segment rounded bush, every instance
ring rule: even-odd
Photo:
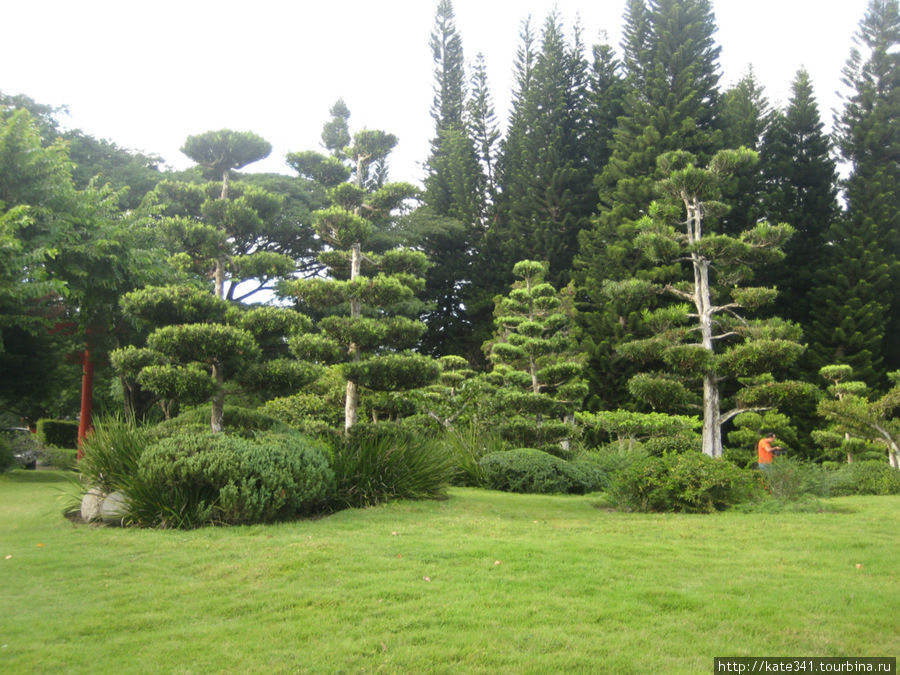
[[[625,469],[617,478],[612,488],[613,496],[620,507],[630,510],[664,512],[668,511],[692,513],[705,513],[724,509],[753,497],[760,489],[754,472],[740,469],[728,462],[711,458],[701,453],[687,453],[676,455],[652,456]]]
[[[247,438],[219,433],[186,433],[163,439],[146,450],[139,461],[137,488],[128,494],[132,518],[144,525],[192,527],[210,523],[243,524],[266,522],[290,518],[309,511],[324,500],[333,485],[333,476],[323,447],[299,434],[282,434],[270,432]]]
[[[236,406],[226,405],[224,409],[224,433],[249,437],[260,431],[275,431],[288,434],[292,428],[275,417],[258,410]],[[185,432],[205,433],[210,430],[211,404],[206,404],[192,408],[173,418],[160,423],[148,431],[150,437],[157,440]]]
[[[513,449],[486,454],[479,462],[487,487],[510,492],[547,494],[584,492],[598,487],[602,480],[599,473],[586,463],[571,464],[565,460],[540,450],[528,448]]]

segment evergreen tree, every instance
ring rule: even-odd
[[[658,155],[669,151],[682,150],[694,153],[702,164],[722,145],[719,128],[718,55],[720,50],[712,41],[716,29],[710,0],[653,0],[629,0],[622,43],[626,90],[623,115],[619,117],[614,134],[610,160],[594,182],[599,191],[599,214],[579,236],[579,253],[575,263],[584,323],[596,343],[588,369],[592,395],[604,408],[621,406],[627,394],[617,383],[626,381],[633,368],[615,355],[615,344],[638,336],[640,309],[626,295],[610,303],[603,289],[604,281],[629,278],[647,264],[633,244],[638,222],[655,196]]]
[[[702,448],[705,455],[722,457],[722,425],[743,411],[768,405],[775,394],[785,392],[767,377],[753,381],[754,386],[738,394],[736,407],[723,413],[723,383],[731,378],[753,378],[790,364],[802,352],[797,327],[779,320],[751,321],[742,315],[772,301],[777,293],[771,288],[741,286],[751,276],[753,267],[778,254],[777,248],[790,234],[790,226],[760,223],[737,238],[715,233],[710,224],[728,208],[718,201],[723,178],[742,164],[755,161],[755,153],[749,150],[721,151],[715,155],[708,168],[697,168],[690,153],[669,153],[660,157],[660,170],[666,177],[659,186],[664,199],[650,206],[650,215],[641,221],[637,243],[650,260],[665,266],[674,260],[689,260],[689,281],[665,280],[668,270],[657,277],[662,283],[636,279],[607,283],[607,293],[663,293],[679,303],[644,312],[642,319],[654,334],[649,338],[619,345],[620,352],[637,361],[656,365],[658,371],[640,374],[629,380],[630,392],[653,407],[682,412],[699,404],[703,417]],[[702,389],[702,399],[698,400],[695,389]]]
[[[517,67],[518,89],[509,131],[502,147],[501,195],[498,201],[498,221],[487,235],[491,241],[491,265],[499,274],[492,288],[497,288],[497,282],[508,283],[508,273],[515,261],[539,255],[550,261],[549,278],[554,284],[567,282],[577,246],[578,233],[588,224],[594,201],[590,189],[591,178],[584,140],[588,126],[588,101],[587,92],[589,69],[578,27],[571,41],[566,40],[559,17],[552,13],[544,23],[539,53],[532,53],[527,24]]]
[[[812,293],[816,286],[818,275],[826,259],[828,247],[826,233],[839,214],[837,202],[837,177],[834,159],[830,157],[831,144],[823,129],[808,72],[800,69],[792,84],[792,95],[785,111],[776,114],[765,136],[761,154],[761,172],[764,183],[764,210],[774,221],[789,223],[794,229],[794,234],[783,248],[785,259],[767,271],[767,278],[778,288],[782,316],[800,324],[807,339],[812,335],[812,315],[819,312],[818,306],[813,313]],[[818,350],[812,345],[809,354]]]
[[[900,287],[900,192],[896,189],[900,181],[900,39],[900,10],[897,0],[871,0],[858,32],[856,43],[844,71],[844,82],[852,89],[837,124],[838,145],[842,158],[851,165],[851,173],[845,185],[849,234],[860,239],[866,248],[859,248],[859,254],[868,256],[872,271],[860,270],[873,290],[882,283],[873,277],[885,264],[891,289]],[[837,352],[843,350],[849,360],[855,348],[872,352],[874,368],[879,361],[885,369],[892,370],[900,366],[900,342],[895,337],[900,329],[900,293],[888,293],[879,297],[858,297],[861,303],[869,306],[872,316],[884,310],[878,320],[881,325],[871,330],[864,345],[843,346],[832,340],[824,344],[836,356],[823,362],[851,363],[858,376],[873,386],[872,373],[864,366],[844,360]],[[832,250],[841,254],[834,257],[828,268],[837,275],[845,264],[857,264],[863,261],[849,261],[840,241],[833,238]],[[833,325],[844,325],[848,317],[839,313],[833,316]]]

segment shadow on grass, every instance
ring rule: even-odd
[[[61,470],[49,469],[28,470],[18,469],[0,475],[4,481],[19,483],[59,483],[71,480],[71,472]]]

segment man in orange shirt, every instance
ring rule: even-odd
[[[757,447],[758,457],[758,465],[760,469],[765,468],[771,464],[775,455],[780,454],[784,450],[779,446],[772,446],[776,435],[773,431],[765,432],[765,436],[759,440]]]

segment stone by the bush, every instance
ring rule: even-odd
[[[101,511],[105,496],[103,492],[98,488],[91,488],[84,496],[81,503],[81,507],[80,511],[82,520],[89,522],[95,521],[101,517]]]
[[[120,524],[127,511],[127,504],[125,495],[121,492],[117,491],[106,496],[101,505],[101,517],[104,522],[108,524]]]

